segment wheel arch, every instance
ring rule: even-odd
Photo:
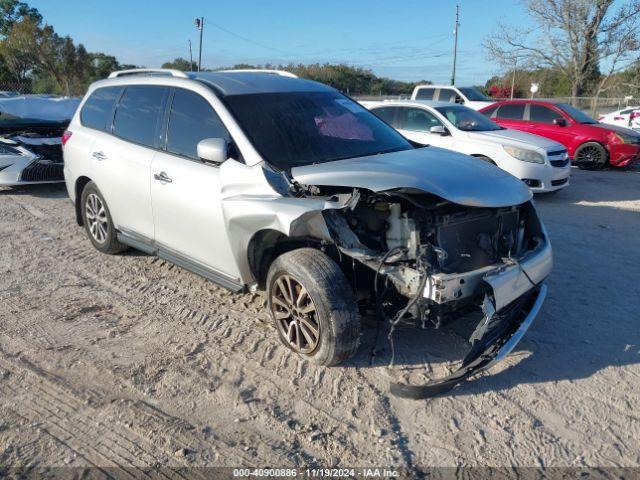
[[[477,153],[472,153],[474,154],[470,154],[470,156],[481,159],[490,163],[497,166],[496,162],[490,157],[485,154]]]
[[[76,180],[74,189],[75,195],[75,207],[76,221],[79,226],[83,226],[84,222],[82,216],[81,199],[82,193],[85,187],[88,183],[92,181],[89,177],[85,176],[81,176]]]
[[[289,236],[276,229],[267,228],[258,231],[252,236],[248,244],[247,251],[247,260],[252,274],[261,288],[264,287],[268,271],[270,266],[276,258],[284,253],[295,250],[299,248],[309,247],[320,248],[320,241],[309,237],[303,237]]]
[[[576,162],[575,161],[575,156],[579,149],[583,146],[588,143],[598,144],[604,149],[606,156],[605,165],[609,162],[610,158],[610,151],[608,145],[604,143],[598,139],[587,138],[582,141],[576,145],[573,152],[572,161]]]

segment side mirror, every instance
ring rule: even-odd
[[[565,127],[567,124],[566,120],[564,118],[560,117],[559,118],[555,118],[553,121],[553,124],[561,127]]]
[[[445,127],[441,125],[436,125],[438,126],[432,126],[429,130],[430,133],[434,134],[443,135],[443,136],[447,134],[448,133]]]
[[[219,138],[208,138],[200,141],[197,145],[197,154],[201,161],[216,164],[220,164],[227,160],[228,156],[227,149],[227,143],[225,139]]]

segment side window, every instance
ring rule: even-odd
[[[122,87],[104,87],[94,91],[84,104],[80,113],[81,125],[100,130],[104,130],[109,127],[112,119],[114,105],[122,90]]]
[[[434,96],[435,89],[433,88],[419,88],[418,91],[416,95],[416,99],[423,100],[432,100]]]
[[[381,108],[377,108],[372,110],[373,113],[387,123],[395,128],[401,128],[397,114],[398,107],[383,107]]]
[[[523,120],[524,116],[525,104],[506,104],[499,106],[496,116],[499,119],[506,119]]]
[[[492,118],[496,116],[494,115],[498,107],[499,106],[494,106],[480,112],[481,113],[487,117],[490,118]]]
[[[171,108],[167,133],[166,151],[198,160],[197,145],[201,140],[208,138],[223,138],[229,142],[231,137],[222,122],[210,104],[202,97],[196,93],[182,89],[176,89]]]
[[[415,108],[401,108],[402,128],[408,130],[425,132],[429,132],[430,127],[442,125],[442,123],[437,120],[435,116],[426,110]]]
[[[127,87],[116,109],[114,120],[114,134],[119,137],[142,145],[154,147],[159,145],[159,129],[163,115],[168,88],[159,86],[136,85]]]
[[[438,101],[444,102],[455,103],[462,103],[462,98],[455,90],[446,88],[441,88],[439,94]]]
[[[530,105],[529,117],[530,121],[543,123],[552,124],[554,119],[561,117],[561,115],[553,110],[547,107],[540,105],[534,104]]]

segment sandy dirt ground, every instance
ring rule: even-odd
[[[72,466],[120,467],[125,474],[137,475],[150,466],[356,466],[389,465],[417,471],[432,466],[639,466],[640,454],[640,171],[581,172],[575,169],[569,189],[536,200],[552,239],[556,259],[545,306],[521,344],[507,360],[446,396],[425,401],[406,400],[388,395],[389,349],[384,332],[375,340],[375,320],[366,320],[359,354],[343,367],[323,368],[307,363],[281,346],[262,309],[263,298],[258,294],[235,295],[169,263],[133,251],[113,257],[96,252],[75,222],[72,206],[62,186],[0,189],[0,470]],[[405,328],[397,330],[398,369],[428,371],[432,364],[448,364],[462,339],[446,332]]]

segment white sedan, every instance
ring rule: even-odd
[[[640,106],[629,106],[622,109],[605,115],[601,115],[597,120],[602,123],[640,130]]]
[[[448,103],[404,100],[404,101],[362,102],[364,106],[395,128],[409,140],[422,144],[429,144],[473,156],[494,164],[525,182],[533,192],[551,192],[565,187],[569,184],[570,162],[566,148],[558,143],[543,137],[501,127],[488,119],[484,115],[464,106]]]

